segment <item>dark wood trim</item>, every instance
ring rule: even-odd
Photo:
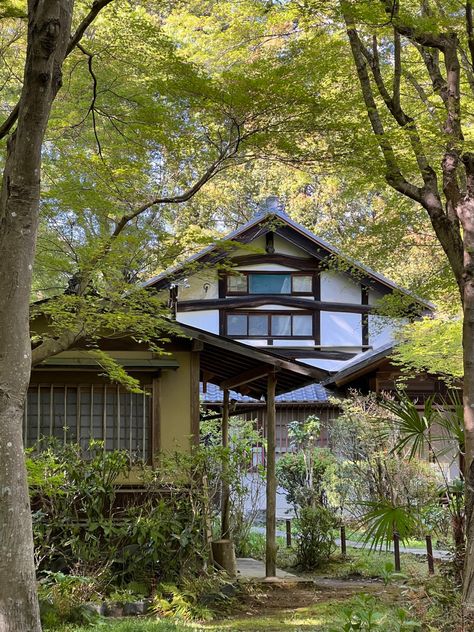
[[[298,346],[285,348],[277,347],[272,348],[273,352],[284,357],[293,358],[312,358],[317,359],[340,360],[348,360],[353,358],[358,353],[354,352],[354,353],[339,351],[327,351],[311,348],[313,347],[299,347]]]
[[[275,251],[274,242],[274,235],[273,231],[269,231],[266,235],[266,246],[265,250],[269,255],[273,255]]]
[[[190,395],[191,433],[191,441],[192,445],[199,445],[200,419],[200,351],[191,351],[190,358]],[[200,343],[203,347],[203,342],[194,340],[193,343]]]
[[[266,553],[265,558],[266,562],[266,570],[265,574],[267,578],[272,578],[276,576],[276,556],[277,552],[276,537],[276,495],[277,491],[276,468],[276,407],[275,403],[276,387],[276,375],[272,373],[268,375],[266,398],[267,451],[266,452]]]
[[[227,290],[227,276],[222,273],[219,273],[218,278],[218,295],[220,299],[225,298]]]
[[[313,290],[314,300],[317,301],[321,301],[321,280],[320,273],[318,273],[313,276]]]
[[[368,314],[362,314],[362,345],[369,345],[369,318]],[[361,291],[361,301],[362,305],[369,305],[369,292],[368,287],[362,286]]]
[[[274,253],[276,254],[257,254],[245,255],[233,258],[232,259],[232,263],[239,267],[247,265],[264,264],[277,264],[292,268],[296,270],[316,272],[319,271],[320,267],[319,261],[312,258],[307,258],[280,254]]]
[[[316,245],[314,242],[304,235],[296,231],[293,227],[287,226],[280,226],[275,230],[276,234],[309,253],[321,262],[321,267],[327,267],[325,264],[329,257],[334,256],[334,253],[321,246]],[[365,273],[354,265],[352,270],[340,270],[341,274],[345,274],[353,279],[358,281],[371,288],[375,288],[384,295],[394,292],[392,287],[387,285],[381,281]],[[340,256],[344,259],[343,255]]]
[[[320,310],[315,310],[313,313],[313,337],[316,345],[321,345],[321,314]]]
[[[269,375],[269,373],[275,373],[275,368],[270,365],[262,365],[243,372],[231,378],[222,381],[219,386],[224,392],[230,389],[234,389],[242,385],[246,385],[256,380]]]
[[[219,297],[223,298],[226,296],[260,296],[260,293],[251,293],[249,289],[249,277],[261,275],[270,276],[280,276],[284,275],[290,277],[290,292],[273,294],[276,296],[314,296],[314,273],[309,271],[279,271],[251,270],[249,271],[239,271],[239,276],[246,278],[246,289],[237,291],[229,289],[228,279],[236,275],[227,275],[225,278],[226,282],[225,285],[224,296],[221,296],[219,287]],[[294,278],[300,276],[311,277],[312,281],[311,286],[311,290],[307,292],[301,291],[297,291],[293,289],[293,282]]]
[[[161,450],[161,378],[154,378],[152,386],[152,406],[151,429],[151,458],[152,466],[156,468],[159,454]]]
[[[312,316],[312,312],[281,310],[270,310],[266,311],[253,310],[247,311],[230,312],[224,311],[222,313],[224,324],[224,335],[231,338],[242,339],[266,339],[271,338],[272,340],[287,339],[303,340],[314,339],[314,322],[311,334],[298,336],[291,333],[287,335],[277,335],[273,333],[272,328],[271,317],[280,315],[291,317],[291,328],[293,332],[293,317],[298,316]],[[267,316],[267,334],[258,334],[229,334],[227,330],[227,318],[229,315],[234,316]],[[248,329],[248,320],[247,322],[247,331]]]
[[[178,303],[178,312],[187,312],[210,309],[252,308],[268,304],[275,304],[285,306],[305,309],[310,311],[317,310],[338,312],[361,313],[370,313],[375,311],[375,307],[368,305],[328,302],[291,296],[279,295],[248,295],[225,298],[202,300],[191,300]]]

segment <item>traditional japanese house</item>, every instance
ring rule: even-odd
[[[277,200],[272,197],[255,217],[222,240],[198,253],[180,265],[149,280],[146,285],[161,292],[168,292],[177,321],[212,332],[255,348],[269,350],[281,356],[326,371],[331,375],[343,373],[345,368],[369,361],[381,350],[385,353],[392,343],[394,330],[405,318],[393,319],[377,314],[377,305],[386,295],[396,293],[402,297],[411,316],[430,312],[434,306],[413,295],[377,272],[345,256],[338,250],[293,220],[280,208]],[[310,414],[317,414],[326,425],[321,442],[327,443],[327,427],[339,411],[331,398],[338,389],[338,383],[330,380],[317,380],[310,385],[277,397],[277,450],[280,454],[288,449],[287,424],[294,419],[304,419]],[[265,410],[250,386],[239,393],[229,393],[233,404],[233,413],[255,418],[265,432]],[[222,407],[224,389],[208,385],[216,383],[211,374],[201,387],[201,398],[204,405],[213,411]],[[419,389],[425,388],[422,382],[418,381]]]

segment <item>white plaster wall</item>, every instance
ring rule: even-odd
[[[369,305],[376,305],[383,297],[382,293],[372,289],[369,289],[368,295],[369,297],[368,302],[369,300]]]
[[[290,242],[284,239],[277,235],[275,235],[274,240],[275,253],[280,254],[286,254],[300,257],[311,258],[311,256],[304,250],[296,246]]]
[[[236,270],[247,271],[274,272],[288,272],[297,271],[297,268],[295,268],[278,264],[261,263],[257,264],[253,264],[238,266],[235,267]]]
[[[267,340],[265,339],[238,339],[237,341],[247,345],[259,347],[260,346],[268,346]]]
[[[360,346],[362,343],[362,315],[353,313],[337,312],[321,311],[321,346]]]
[[[312,358],[304,358],[303,356],[296,358],[298,361],[314,367],[321,368],[330,371],[338,371],[342,369],[348,361],[346,360],[332,360]],[[302,353],[304,356],[304,351]]]
[[[393,341],[395,329],[403,325],[404,319],[397,319],[397,320],[373,314],[369,314],[369,344],[375,349]]]
[[[177,312],[177,321],[209,332],[219,334],[219,310],[199,310],[198,311],[188,312]]]
[[[265,311],[275,311],[273,310],[282,311],[304,311],[303,308],[299,308],[291,306],[271,304],[267,304],[253,308],[252,307],[252,311],[256,310]],[[241,309],[248,311],[248,308],[238,308]],[[251,295],[257,297],[259,295]]]
[[[178,285],[178,301],[214,299],[218,298],[218,282],[217,271],[211,270],[204,270],[187,278],[186,282],[180,281]],[[204,286],[208,287],[207,292]]]
[[[273,347],[313,347],[315,343],[314,339],[274,339]]]
[[[321,274],[321,301],[344,303],[361,304],[361,285],[346,275],[336,271],[323,271]]]

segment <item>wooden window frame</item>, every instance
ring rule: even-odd
[[[224,277],[225,289],[225,296],[257,296],[266,294],[264,293],[250,293],[249,288],[249,275],[286,275],[290,276],[291,292],[287,293],[273,293],[273,296],[307,296],[316,297],[318,293],[317,290],[318,285],[319,273],[308,271],[260,271],[239,271],[239,275],[246,278],[246,290],[240,291],[233,291],[229,290],[229,284],[228,279],[232,276],[237,276],[228,274]],[[311,291],[307,292],[298,291],[294,291],[293,286],[293,278],[299,276],[311,277],[312,281],[311,287]],[[272,293],[270,292],[267,294],[271,295]]]
[[[246,310],[242,311],[223,311],[224,333],[227,337],[234,339],[243,339],[288,340],[309,340],[315,338],[315,321],[314,312],[305,310],[298,311],[280,310],[263,311],[253,310]],[[272,329],[271,317],[276,315],[286,316],[290,316],[291,320],[291,332],[293,332],[293,316],[307,316],[311,317],[311,334],[301,336],[297,336],[292,333],[285,335],[277,335],[273,334]],[[228,316],[247,316],[247,334],[228,334]],[[249,316],[267,316],[267,334],[255,335],[248,334],[249,328]]]
[[[93,394],[95,389],[103,390],[102,410],[100,414],[103,419],[102,426],[102,439],[104,446],[104,451],[112,451],[106,447],[107,404],[105,398],[108,390],[115,392],[118,396],[131,393],[126,389],[116,384],[95,381],[75,383],[37,381],[30,383],[28,390],[38,392],[37,412],[40,413],[40,401],[41,389],[49,389],[50,398],[55,389],[64,389],[64,412],[66,421],[67,390],[76,390],[76,411],[75,428],[70,429],[75,434],[74,441],[67,438],[67,430],[63,434],[63,444],[80,441],[81,430],[88,423],[92,424],[92,415],[86,418],[83,427],[81,423],[81,405],[80,400],[81,388],[85,391],[89,390],[91,397],[91,411],[93,404]],[[147,447],[144,462],[150,464],[152,460],[153,405],[153,393],[152,384],[147,382],[141,386],[144,390],[143,415],[143,422],[148,417],[147,428],[144,424],[142,441]],[[29,427],[28,420],[28,407],[26,403],[23,424],[23,429],[25,445],[27,444]],[[113,422],[120,431],[121,420],[119,399],[117,398],[118,404],[114,408]],[[52,428],[52,417],[53,405],[50,399],[50,432]],[[39,430],[41,420],[38,414],[37,421],[37,430]],[[111,449],[128,449],[115,447]],[[92,435],[89,439],[93,439]]]

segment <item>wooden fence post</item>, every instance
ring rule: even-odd
[[[400,537],[398,533],[394,532],[393,536],[394,550],[395,569],[396,573],[401,571],[400,552]]]
[[[435,571],[434,566],[434,561],[431,535],[426,535],[426,539],[427,557],[428,564],[429,574],[434,574]]]
[[[340,530],[341,550],[342,555],[346,557],[347,550],[346,537],[346,533],[345,526],[341,525]]]
[[[291,548],[292,544],[291,522],[291,521],[292,520],[288,519],[286,521],[286,544],[287,548]]]

